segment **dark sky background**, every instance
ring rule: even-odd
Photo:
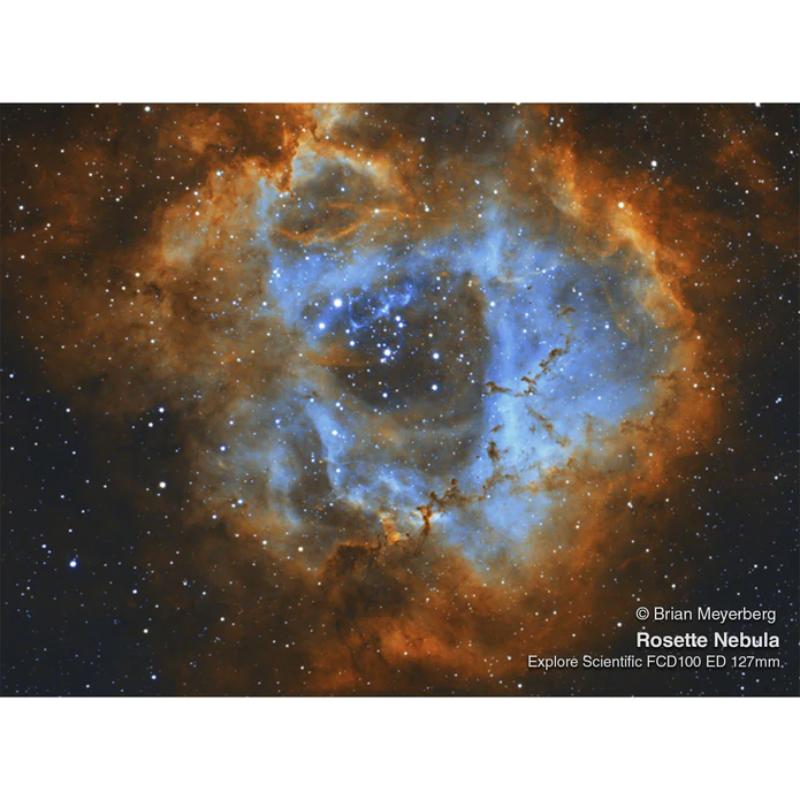
[[[1,687],[5,695],[796,695],[798,691],[798,222],[800,125],[796,106],[372,106],[316,109],[303,106],[101,106],[2,106],[2,614]],[[527,671],[527,655],[635,654],[636,607],[774,608],[776,623],[729,623],[725,631],[779,634],[781,667],[763,669]],[[523,434],[487,433],[508,407],[534,420]],[[493,271],[482,273],[484,245],[513,235]],[[655,633],[721,630],[715,625],[678,623],[646,626]],[[320,408],[329,407],[349,444],[337,451]],[[618,333],[603,360],[595,326],[607,319]],[[606,398],[599,406],[581,393],[596,380]],[[621,406],[627,389],[642,392],[635,405]],[[541,277],[538,258],[553,264],[553,278]],[[524,307],[536,334],[521,331]]]

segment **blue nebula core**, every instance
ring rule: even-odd
[[[347,158],[297,156],[291,195],[261,180],[249,220],[247,266],[259,289],[242,309],[254,327],[293,344],[280,373],[263,394],[238,404],[235,436],[215,443],[215,459],[223,451],[225,476],[231,469],[245,477],[240,499],[249,506],[268,509],[269,524],[287,538],[273,537],[272,547],[287,553],[299,538],[310,542],[305,558],[323,557],[346,535],[341,519],[360,520],[365,537],[374,536],[387,519],[398,537],[414,537],[422,528],[421,507],[429,506],[438,541],[458,548],[476,564],[523,556],[546,531],[548,517],[569,489],[543,490],[543,478],[577,458],[613,469],[624,468],[632,456],[614,447],[621,423],[651,415],[658,389],[655,377],[669,370],[678,333],[658,316],[648,298],[659,291],[651,257],[630,247],[591,257],[564,237],[564,225],[542,231],[533,215],[519,213],[500,199],[481,204],[481,214],[470,214],[470,203],[448,210],[420,236],[413,220],[381,211],[391,200],[391,191],[373,173]]]

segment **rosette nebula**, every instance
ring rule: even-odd
[[[35,694],[789,694],[797,692],[797,361],[798,129],[796,109],[786,106],[100,106],[5,107],[2,112],[3,360],[3,692]],[[636,656],[636,632],[685,633],[686,624],[642,622],[638,607],[774,609],[770,631],[784,640],[780,668],[741,670],[528,670],[528,657]],[[735,632],[762,634],[755,622]]]

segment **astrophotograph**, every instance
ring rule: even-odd
[[[798,509],[800,446],[798,292],[800,118],[791,104],[201,104],[155,103],[4,104],[0,109],[2,273],[2,516],[0,694],[39,697],[621,697],[797,696],[800,571]]]

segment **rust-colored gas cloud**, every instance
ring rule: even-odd
[[[118,500],[104,506],[91,530],[59,525],[46,495],[51,538],[79,550],[73,571],[88,561],[100,582],[103,562],[119,560],[134,570],[117,581],[127,609],[119,621],[133,641],[147,628],[147,668],[160,692],[185,694],[279,694],[566,693],[588,688],[573,676],[530,675],[526,655],[604,653],[631,644],[637,606],[672,602],[705,581],[720,527],[710,521],[709,469],[748,445],[742,385],[775,338],[736,320],[763,272],[785,281],[796,246],[797,178],[772,139],[792,122],[785,109],[495,106],[174,106],[3,110],[3,323],[10,354],[34,372],[37,390],[61,399],[87,432],[92,470]]]

